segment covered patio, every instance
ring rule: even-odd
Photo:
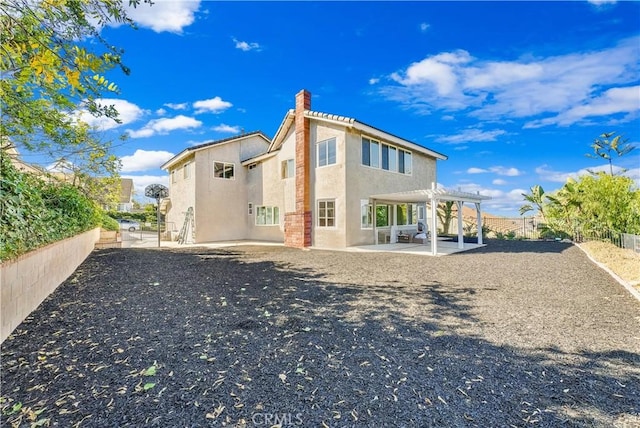
[[[467,250],[483,246],[482,233],[482,221],[481,202],[492,198],[478,194],[443,188],[437,188],[433,185],[432,189],[423,189],[411,191],[373,195],[369,198],[375,215],[378,205],[397,204],[417,204],[424,208],[418,211],[418,222],[425,222],[429,231],[427,244],[405,243],[398,243],[396,239],[397,233],[408,227],[395,224],[382,228],[377,225],[377,221],[373,221],[374,246],[365,246],[355,247],[365,251],[369,247],[374,247],[371,251],[408,251],[422,254],[439,255],[444,255]],[[462,213],[462,206],[466,202],[475,204],[477,227],[477,244],[465,243],[463,233],[463,220],[462,215],[457,215],[457,229],[458,233],[457,242],[447,241],[438,238],[437,208],[440,202],[455,201],[458,213]],[[379,243],[380,230],[389,231],[389,242]],[[431,215],[427,215],[427,205],[429,209]]]

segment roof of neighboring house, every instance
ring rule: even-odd
[[[268,144],[272,141],[261,131],[254,131],[252,132],[246,133],[223,139],[213,141],[190,147],[183,150],[162,165],[160,169],[168,170],[172,166],[178,163],[193,153],[207,148],[216,145],[224,144],[237,141],[255,136],[261,136]]]
[[[133,179],[125,178],[121,178],[121,186],[120,199],[120,203],[131,203],[133,194]]]
[[[27,172],[39,175],[43,175],[47,174],[47,171],[40,167],[32,164],[27,163],[20,158],[20,154],[17,148],[11,144],[8,138],[4,137],[2,138],[3,146],[2,151],[8,156],[12,164],[18,171]],[[4,145],[5,141],[7,144],[6,148]]]
[[[305,110],[305,117],[328,123],[333,123],[342,126],[353,128],[368,135],[388,141],[435,158],[442,160],[449,158],[445,155],[422,146],[352,118],[309,110]],[[272,141],[268,151],[270,152],[279,149],[294,122],[295,114],[295,110],[290,109],[285,116]]]

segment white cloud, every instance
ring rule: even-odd
[[[567,172],[557,171],[550,169],[548,165],[545,164],[535,169],[535,171],[541,180],[553,182],[564,183],[570,178],[577,179],[581,176],[588,175],[594,172],[602,172],[609,173],[610,169],[609,165],[601,165],[590,168],[583,168],[577,171]],[[622,174],[636,180],[640,177],[640,168],[631,169],[626,171],[623,168],[613,165],[613,174]]]
[[[502,179],[494,179],[492,182],[492,184],[497,185],[506,185],[507,183],[508,182]]]
[[[197,101],[193,103],[193,107],[196,109],[195,113],[197,114],[209,112],[215,113],[219,113],[231,107],[232,103],[222,100],[220,96],[216,96],[215,98]]]
[[[420,28],[421,32],[425,32],[430,28],[430,24],[424,22],[420,24]]]
[[[245,51],[257,50],[257,51],[261,50],[261,46],[257,43],[253,42],[247,42],[238,40],[234,38],[233,39],[236,48]]]
[[[200,0],[189,1],[159,0],[154,0],[152,5],[142,2],[136,7],[126,5],[125,8],[127,14],[139,27],[148,28],[156,32],[168,32],[181,34],[184,28],[192,24],[195,19],[195,14],[198,10],[200,5]]]
[[[162,104],[165,106],[175,110],[186,110],[188,107],[188,103],[184,102],[186,103],[168,103]]]
[[[509,190],[502,190],[488,187],[475,183],[465,182],[461,182],[457,185],[451,186],[451,188],[460,189],[461,191],[473,193],[479,192],[482,195],[491,197],[491,199],[482,202],[482,208],[483,212],[499,215],[514,216],[518,216],[518,209],[525,203],[522,194],[528,191],[517,188]],[[495,184],[502,185],[501,183],[493,183]]]
[[[369,79],[369,83],[370,85],[374,85],[378,83],[379,83],[380,79],[378,78],[371,78]]]
[[[241,132],[241,128],[238,126],[233,126],[227,125],[223,123],[213,128],[214,131],[222,133],[231,133],[236,134]]]
[[[122,164],[121,172],[139,172],[154,169],[159,169],[161,165],[173,157],[173,153],[165,151],[150,151],[138,149],[134,153],[133,155],[122,156],[120,159]]]
[[[76,117],[84,122],[97,129],[102,131],[112,129],[134,122],[144,115],[146,112],[137,105],[125,100],[119,99],[95,99],[96,103],[101,106],[109,106],[113,105],[118,112],[118,117],[121,123],[118,123],[112,119],[103,116],[99,117],[94,116],[86,110],[76,111]]]
[[[626,115],[630,120],[636,117],[640,106],[638,95],[640,94],[640,86],[625,87],[613,88],[606,91],[600,96],[592,99],[587,100],[582,104],[576,106],[564,111],[555,117],[528,122],[524,127],[527,128],[535,128],[547,125],[556,124],[562,126],[567,126],[579,121],[588,117],[622,114]]]
[[[517,176],[521,175],[521,171],[513,167],[494,166],[487,169],[474,167],[468,168],[466,172],[469,174],[476,174],[487,173],[491,172],[503,176]]]
[[[152,136],[156,134],[166,134],[172,131],[182,129],[191,129],[201,127],[202,122],[190,117],[179,115],[172,118],[163,118],[151,120],[140,130],[127,130],[131,138],[143,138]]]
[[[521,173],[517,168],[511,167],[495,166],[489,168],[490,171],[496,174],[504,176],[517,176],[521,175]]]
[[[134,188],[134,198],[138,201],[142,201],[146,200],[145,195],[145,188],[152,184],[161,184],[165,186],[165,187],[169,187],[169,180],[168,175],[122,175],[121,178],[129,178],[133,180]]]
[[[163,116],[168,112],[163,108],[159,108],[161,109],[157,109],[155,113],[157,113],[155,114],[159,116]]]
[[[638,109],[637,96],[638,64],[640,60],[640,36],[623,40],[611,48],[593,51],[577,52],[561,55],[535,58],[532,53],[526,57],[505,61],[484,60],[473,57],[469,52],[462,50],[439,53],[425,58],[389,75],[390,83],[380,88],[380,93],[387,98],[424,113],[436,111],[465,111],[468,115],[485,120],[513,118],[533,118],[540,115],[557,115],[553,119],[533,123],[534,127],[558,123],[569,124],[578,122],[588,117],[599,117],[614,114],[626,115],[621,121],[628,121],[637,116]],[[631,99],[633,90],[636,91],[634,104]]]
[[[436,141],[454,144],[458,144],[472,142],[487,142],[496,141],[499,136],[507,134],[505,130],[499,130],[485,131],[475,128],[469,128],[456,135],[443,135],[436,138]]]
[[[480,168],[474,167],[470,167],[472,168],[468,168],[466,172],[469,174],[477,174],[484,173],[488,172],[488,170]]]
[[[613,4],[617,3],[617,0],[588,0],[589,3],[594,5],[596,6],[600,6],[608,4]]]

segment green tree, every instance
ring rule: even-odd
[[[594,140],[593,144],[590,146],[594,149],[594,154],[585,154],[588,157],[607,160],[609,164],[610,175],[613,175],[613,167],[612,158],[614,154],[618,157],[621,157],[629,153],[636,148],[632,145],[627,143],[628,140],[622,140],[620,135],[614,136],[615,132],[601,134],[599,138]]]
[[[452,218],[453,218],[453,207],[456,201],[445,201],[447,202],[440,203],[437,208],[437,215],[440,222],[442,226],[442,233],[445,235],[449,234],[449,230]],[[461,215],[461,213],[458,214]]]
[[[118,166],[114,157],[110,156],[110,143],[102,142],[92,129],[78,119],[77,111],[84,110],[97,117],[103,116],[117,121],[118,114],[113,105],[102,105],[99,101],[104,93],[119,91],[116,84],[106,79],[105,74],[117,67],[126,75],[130,71],[122,62],[122,51],[108,43],[100,34],[100,29],[109,22],[134,25],[125,13],[122,2],[107,0],[0,0],[0,76],[0,108],[2,112],[0,120],[0,134],[4,137],[0,148],[5,149],[12,145],[36,152],[54,162],[71,165],[79,180],[90,174],[104,175],[112,173]],[[132,5],[138,5],[141,0],[131,0]],[[87,50],[84,45],[91,46],[92,51]],[[89,38],[93,43],[85,43]]]
[[[528,212],[537,210],[544,220],[545,218],[545,211],[546,195],[544,190],[540,185],[535,185],[530,188],[530,193],[526,194],[521,194],[528,203],[521,206],[519,210],[521,216]]]

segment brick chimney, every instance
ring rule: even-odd
[[[300,248],[311,246],[311,232],[312,224],[310,198],[310,164],[311,160],[310,137],[310,128],[309,119],[304,116],[305,110],[311,110],[311,94],[303,89],[295,96],[295,136],[296,140],[295,153],[295,212],[285,214],[285,245]]]

